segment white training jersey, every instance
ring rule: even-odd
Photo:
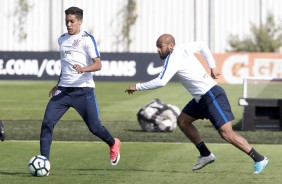
[[[60,80],[58,86],[69,87],[95,87],[95,85],[92,74],[91,72],[79,73],[72,67],[77,64],[83,67],[93,64],[92,58],[100,57],[100,54],[97,48],[96,42],[93,36],[82,30],[79,34],[74,35],[70,35],[66,33],[59,37],[58,42],[60,48],[61,62],[61,75]]]
[[[182,84],[195,99],[198,102],[201,98],[202,94],[203,95],[215,85],[217,84],[206,71],[204,67],[196,57],[193,53],[199,52],[204,57],[210,68],[216,68],[215,61],[208,47],[202,42],[192,42],[192,43],[180,45],[176,45],[171,53],[167,57],[164,63],[163,69],[157,78],[154,79],[145,83],[139,83],[135,86],[137,90],[144,90],[158,88],[166,85],[169,80],[175,75]]]

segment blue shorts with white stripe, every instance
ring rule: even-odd
[[[183,108],[182,112],[186,114],[195,118],[202,119],[206,118],[210,120],[213,125],[216,129],[220,128],[222,125],[233,120],[234,120],[234,116],[231,110],[230,104],[223,88],[217,85],[215,85],[205,94],[203,95],[198,103],[193,99]]]

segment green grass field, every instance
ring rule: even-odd
[[[161,89],[138,92],[133,95],[128,95],[123,92],[131,83],[129,82],[96,82],[96,91],[101,119],[103,121],[136,121],[136,114],[139,109],[152,99],[159,98],[165,102],[176,105],[181,109],[192,98],[179,83],[170,83]],[[1,119],[8,120],[41,120],[43,116],[46,105],[49,99],[48,94],[50,90],[56,83],[55,81],[0,81],[0,96],[1,94],[0,103],[0,113]],[[238,104],[238,98],[242,93],[241,85],[225,85],[223,86],[229,94],[230,101],[232,105],[234,113],[238,120],[242,117],[242,108],[236,104]],[[72,109],[69,110],[61,120],[81,120],[77,113]]]
[[[191,97],[179,83],[170,83],[166,86],[159,89],[147,91],[137,92],[133,95],[128,95],[124,93],[125,88],[131,84],[128,82],[96,82],[96,90],[101,120],[113,135],[119,137],[124,141],[159,142],[189,142],[180,131],[179,129],[171,133],[148,133],[142,132],[140,127],[137,122],[136,115],[137,111],[149,101],[155,98],[159,98],[165,102],[176,105],[181,109],[191,98]],[[44,113],[46,105],[49,99],[48,94],[51,88],[55,85],[55,81],[0,81],[0,119],[5,121],[6,136],[8,140],[38,140],[39,136],[41,123]],[[238,99],[242,94],[242,85],[221,85],[226,89],[233,112],[236,118],[233,123],[235,129],[252,143],[261,144],[278,144],[282,143],[282,135],[281,131],[260,131],[250,132],[240,131],[242,114],[242,107],[238,105]],[[55,128],[54,135],[54,140],[83,141],[98,141],[100,140],[91,135],[83,122],[77,112],[71,108],[63,117]],[[214,143],[224,143],[211,125],[207,120],[201,120],[194,124],[201,130],[204,141]]]
[[[1,165],[0,170],[0,184],[21,184],[25,183],[34,184],[41,183],[64,184],[105,183],[148,184],[153,184],[157,183],[166,184],[180,184],[184,183],[207,184],[231,184],[235,183],[262,184],[276,184],[281,182],[281,168],[282,158],[280,158],[282,147],[281,145],[256,145],[256,149],[262,151],[269,156],[270,164],[261,175],[253,175],[253,164],[250,158],[238,150],[227,144],[213,144],[209,145],[216,156],[216,161],[201,170],[193,172],[190,167],[195,163],[198,154],[192,144],[176,143],[130,143],[126,142],[122,144],[121,151],[122,156],[119,164],[114,167],[110,165],[109,160],[108,148],[105,144],[96,142],[53,142],[50,161],[51,163],[51,174],[47,177],[34,177],[29,174],[27,168],[27,163],[32,156],[38,153],[39,142],[22,141],[18,142],[9,141],[0,143],[0,161]]]
[[[192,172],[191,167],[196,161],[198,153],[195,148],[178,129],[171,133],[150,133],[141,131],[136,119],[136,112],[149,101],[155,98],[159,98],[165,102],[176,105],[181,109],[191,98],[182,86],[176,83],[170,83],[166,87],[156,90],[139,92],[129,96],[124,93],[125,88],[132,83],[126,82],[96,82],[96,90],[100,115],[103,123],[113,135],[119,137],[122,142],[122,157],[120,163],[114,167],[110,166],[109,159],[109,148],[98,139],[90,134],[80,117],[73,109],[69,110],[55,128],[54,133],[54,140],[51,151],[51,176],[40,178],[30,176],[27,169],[27,163],[31,157],[39,153],[39,138],[40,128],[46,105],[49,99],[48,93],[56,81],[0,81],[0,119],[4,120],[7,141],[0,142],[0,183],[6,184],[21,183],[64,183],[68,184],[77,183],[165,183],[173,184],[184,183],[206,183],[210,184],[243,183],[280,183],[281,164],[282,160],[279,156],[282,152],[282,131],[256,131],[252,132],[240,131],[240,123],[242,116],[242,108],[238,104],[238,99],[242,94],[242,85],[222,85],[226,90],[235,116],[234,127],[238,132],[249,140],[257,150],[268,156],[270,164],[262,175],[253,176],[253,162],[248,156],[223,141],[208,121],[204,120],[199,121],[195,124],[199,129],[203,138],[211,149],[217,157],[216,162],[197,172]]]

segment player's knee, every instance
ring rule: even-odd
[[[224,132],[219,132],[219,136],[220,135],[222,139],[226,140],[228,137],[226,133]]]
[[[177,121],[177,125],[180,127],[182,127],[184,123],[184,120],[179,117],[181,116],[178,116]]]
[[[232,138],[234,137],[234,132],[232,128],[231,122],[230,122],[223,124],[218,130],[219,135],[224,139],[229,142],[232,142]]]
[[[56,123],[53,119],[45,117],[42,122],[41,128],[41,132],[48,133],[48,134],[51,133],[52,135],[54,127]]]
[[[222,139],[226,140],[228,142],[232,142],[233,137],[234,139],[234,134],[233,130],[226,130],[224,131],[219,131],[219,133]]]
[[[186,117],[188,116],[182,116],[184,115],[180,114],[177,119],[177,125],[181,128],[186,126],[192,123],[192,121],[188,120],[190,119]]]

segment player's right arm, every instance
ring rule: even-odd
[[[129,95],[135,93],[133,92],[137,91],[136,86],[136,84],[132,85],[130,85],[125,91],[125,93],[128,93]]]
[[[49,97],[52,96],[54,96],[55,92],[58,90],[58,86],[60,82],[62,74],[62,71],[61,71],[57,84],[54,86],[52,88],[49,92]],[[62,35],[58,38],[58,41],[59,49],[62,42],[61,39],[66,35],[64,34]],[[62,56],[61,57],[62,59]]]
[[[147,90],[159,88],[165,86],[172,77],[174,76],[178,69],[178,65],[176,62],[176,60],[172,60],[169,55],[166,60],[164,64],[162,72],[160,73],[158,77],[154,79],[144,83],[138,83],[134,85],[129,86],[125,91],[126,92],[129,94],[133,94],[136,91],[143,90]]]
[[[49,97],[52,96],[54,96],[55,93],[58,89],[58,85],[60,81],[61,75],[63,74],[60,74],[57,84],[49,91]]]

